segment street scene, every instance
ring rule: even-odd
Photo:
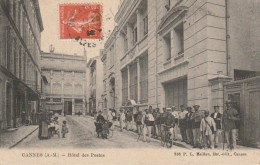
[[[260,28],[260,1],[224,0],[113,0],[113,5],[107,1],[87,2],[80,0],[69,3],[65,0],[58,1],[46,0],[0,0],[0,149],[24,149],[45,148],[49,149],[64,148],[97,149],[152,149],[217,151],[260,150]]]
[[[98,148],[96,149],[103,148],[123,148],[127,149],[142,148],[161,148],[160,142],[154,140],[150,143],[146,143],[141,140],[137,141],[138,135],[132,132],[123,132],[119,131],[116,127],[113,132],[113,136],[107,139],[97,138],[95,131],[95,126],[93,122],[93,118],[87,117],[69,116],[71,117],[66,117],[67,122],[68,120],[69,132],[67,137],[62,139],[55,135],[51,139],[45,140],[39,140],[37,131],[25,140],[16,146],[15,148],[84,148],[89,149]],[[176,146],[175,149],[180,149],[181,147]],[[65,118],[61,118],[64,120]]]

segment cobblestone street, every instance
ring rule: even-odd
[[[93,119],[89,118],[90,117],[67,116],[66,119],[68,123],[69,132],[65,138],[59,138],[55,134],[51,139],[45,140],[38,140],[38,131],[36,131],[26,139],[16,146],[16,148],[87,148],[85,149],[94,148],[162,148],[160,142],[153,140],[149,143],[143,142],[141,136],[139,141],[137,142],[138,135],[135,133],[126,131],[120,132],[118,128],[115,127],[112,138],[106,139],[96,138],[95,132],[95,128],[94,124]],[[60,117],[60,121],[64,119],[63,117]],[[181,147],[173,146],[173,148],[179,148]]]

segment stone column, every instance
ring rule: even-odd
[[[127,68],[128,72],[128,100],[130,100],[130,68],[128,64]]]
[[[142,26],[141,22],[142,24],[141,16],[141,12],[143,12],[139,9],[136,10],[137,22],[137,42],[141,40],[142,38],[141,39],[142,35],[142,29],[143,31],[141,24]]]
[[[133,42],[132,30],[133,30],[132,24],[128,23],[127,24],[127,36],[128,50],[132,48]]]
[[[72,115],[75,115],[75,100],[76,99],[72,98]]]
[[[53,70],[51,70],[50,81],[50,92],[52,96],[53,92],[53,86],[52,88],[53,82],[52,83],[53,79]]]
[[[85,115],[86,115],[86,105],[85,107],[86,103],[85,98],[83,98],[83,109],[82,114]]]
[[[62,113],[61,113],[63,117],[64,115],[64,98],[61,98],[62,108]]]
[[[140,72],[140,61],[138,57],[137,62],[137,87],[138,93],[137,98],[138,96],[137,103],[140,104],[140,93],[141,95],[140,91],[141,93],[140,88],[140,75],[141,77]]]
[[[217,76],[210,79],[209,80],[211,88],[211,95],[210,106],[209,108],[212,113],[213,111],[213,106],[216,105],[220,106],[220,110],[221,114],[223,112],[224,100],[224,91],[223,84],[232,80],[232,78],[230,77],[219,74]]]

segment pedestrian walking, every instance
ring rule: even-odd
[[[203,147],[201,145],[202,136],[201,138],[200,125],[201,121],[204,116],[204,114],[200,113],[199,110],[200,105],[194,105],[193,107],[195,112],[193,113],[191,118],[192,122],[192,126],[193,138],[194,145],[193,148],[197,148],[197,147],[199,148]]]
[[[210,116],[212,117],[210,118],[213,118],[216,124],[216,131],[214,135],[214,147],[217,148],[218,146],[219,139],[221,136],[222,129],[221,125],[222,121],[222,115],[219,111],[219,107],[220,106],[216,105],[214,107],[214,114],[213,112]]]
[[[173,140],[176,141],[177,141],[177,133],[178,123],[179,115],[177,111],[175,106],[172,106],[171,109],[173,117],[174,115],[175,120],[175,124],[173,128]]]
[[[231,100],[227,100],[226,103],[226,109],[223,114],[223,121],[224,133],[228,148],[232,149],[236,148],[236,126],[235,122],[240,120],[239,114],[238,114],[237,110],[232,107],[232,103]]]
[[[186,116],[188,112],[186,111],[184,105],[182,105],[180,106],[181,112],[179,114],[179,125],[180,131],[182,138],[182,142],[187,142],[186,126]]]
[[[174,129],[176,122],[175,123],[175,118],[172,113],[172,109],[170,108],[166,108],[166,113],[163,124],[164,125],[161,129],[162,133],[166,131],[170,131],[169,132],[171,135],[171,139],[173,142],[174,138]],[[165,138],[163,137],[167,134],[162,134],[162,137],[160,138]]]
[[[124,124],[125,121],[125,114],[123,109],[120,110],[120,117],[119,118],[120,122],[119,120],[120,124],[120,130],[122,133],[125,123]]]
[[[208,147],[209,148],[214,149],[214,134],[216,130],[216,126],[215,122],[213,118],[209,116],[209,111],[205,111],[204,114],[205,117],[201,120],[200,129],[202,137],[202,141],[203,141],[202,147],[204,148]]]
[[[192,109],[191,107],[187,107],[188,114],[187,112],[186,117],[186,130],[187,140],[187,144],[191,144],[193,147],[193,139],[192,126],[192,122],[191,118],[193,111],[192,113]]]
[[[62,137],[63,138],[65,138],[65,136],[68,132],[67,122],[64,120],[62,126],[62,131],[61,129]]]
[[[155,121],[154,129],[155,131],[155,137],[158,138],[158,135],[159,137],[161,131],[160,128],[160,109],[158,108],[156,108],[154,114],[153,114]]]
[[[143,118],[144,123],[143,134],[143,138],[146,143],[147,140],[148,144],[150,142],[151,134],[152,129],[154,125],[154,118],[152,114],[152,110],[150,109],[151,110],[146,110],[146,113]],[[148,135],[148,139],[146,138],[146,134]]]
[[[144,124],[143,119],[143,115],[142,111],[138,110],[140,109],[138,108],[136,120],[136,124],[138,135],[141,135],[142,133],[143,126]]]
[[[131,110],[127,110],[126,113],[126,118],[125,116],[126,120],[126,130],[133,130],[132,125],[133,114]]]

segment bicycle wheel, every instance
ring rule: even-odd
[[[161,134],[161,145],[164,146],[165,146],[165,131],[162,131]]]
[[[114,130],[113,129],[109,129],[109,131],[108,138],[112,138],[113,136],[113,132]]]
[[[172,141],[171,136],[168,132],[165,139],[165,140],[167,148],[171,148],[172,146]]]

